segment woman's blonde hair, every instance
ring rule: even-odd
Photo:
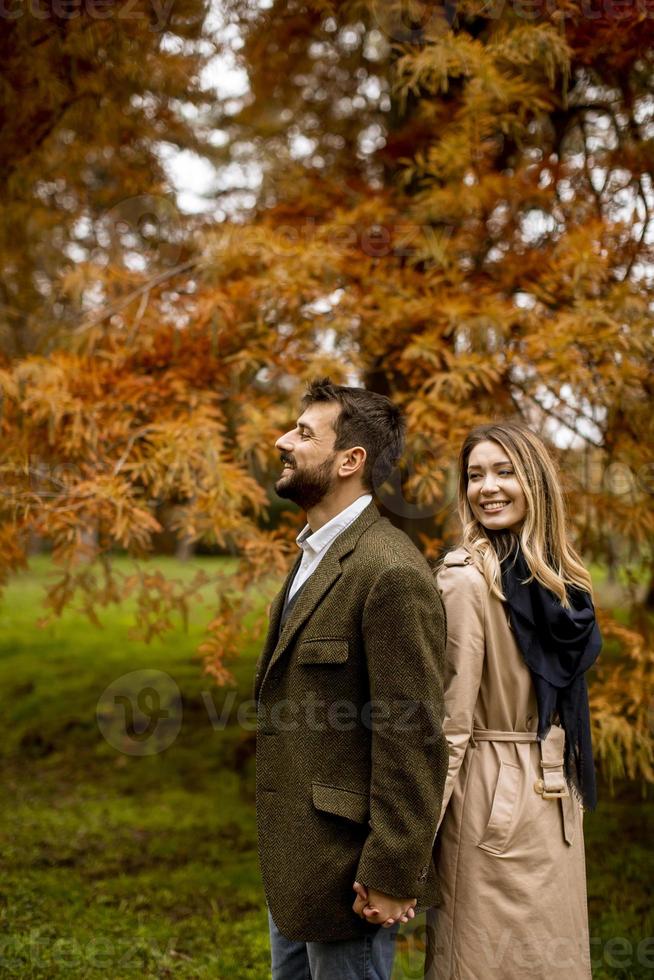
[[[592,594],[591,578],[581,559],[569,542],[566,531],[566,517],[560,474],[543,441],[520,422],[503,421],[475,427],[464,440],[459,459],[458,506],[463,529],[463,545],[471,554],[474,562],[483,573],[492,593],[503,600],[500,562],[512,552],[518,538],[532,577],[555,594],[565,607],[569,605],[565,587],[574,586]],[[526,516],[518,533],[510,531],[488,532],[474,515],[467,497],[469,457],[474,447],[488,439],[500,445],[511,463],[526,500]]]

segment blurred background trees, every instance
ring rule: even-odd
[[[164,629],[169,611],[191,600],[152,578],[118,580],[108,559],[116,546],[141,556],[158,540],[165,508],[181,541],[202,541],[240,556],[240,573],[224,590],[204,650],[210,672],[224,680],[224,656],[238,648],[245,582],[283,569],[293,542],[287,529],[266,522],[268,493],[276,468],[275,437],[293,415],[305,379],[322,372],[387,393],[405,406],[411,435],[400,483],[377,489],[387,512],[434,558],[456,537],[451,464],[470,425],[496,415],[519,415],[548,438],[563,466],[574,534],[588,560],[626,581],[630,606],[601,613],[607,648],[593,691],[597,740],[607,773],[652,779],[650,624],[653,570],[651,363],[653,76],[654,23],[644,7],[570,0],[430,5],[387,2],[222,4],[250,85],[243,98],[216,100],[202,88],[202,68],[222,43],[207,29],[206,10],[188,0],[153,30],[157,7],[141,4],[138,19],[15,19],[3,33],[6,148],[2,163],[4,229],[0,247],[2,269],[4,493],[2,536],[5,573],[21,564],[32,534],[49,540],[63,570],[48,599],[55,612],[77,594],[90,609],[139,587],[149,633]],[[161,143],[195,150],[221,170],[259,173],[255,188],[225,186],[220,222],[182,214],[162,168]],[[104,579],[89,570],[90,557],[104,557]]]
[[[0,43],[3,73],[0,100],[3,138],[0,153],[1,226],[0,231],[0,342],[7,357],[20,357],[66,344],[79,325],[80,314],[129,292],[132,275],[147,272],[154,253],[169,269],[186,257],[187,249],[176,205],[162,165],[162,152],[173,147],[211,155],[211,132],[202,122],[202,110],[211,94],[202,87],[201,74],[215,43],[204,27],[206,11],[200,0],[175,0],[174,4],[104,0],[98,3],[72,2],[4,5]]]

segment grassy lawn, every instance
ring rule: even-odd
[[[250,712],[237,719],[238,704],[248,697],[258,644],[245,647],[235,668],[237,690],[218,690],[203,679],[195,650],[204,625],[211,617],[211,605],[195,606],[188,633],[176,630],[149,646],[129,638],[130,608],[103,613],[101,631],[73,610],[44,631],[35,626],[49,565],[40,559],[29,573],[14,579],[1,602],[0,675],[1,759],[0,976],[32,978],[85,977],[178,977],[244,980],[269,977],[266,917],[257,864],[253,798],[254,744]],[[594,978],[654,978],[654,930],[649,889],[653,876],[650,843],[654,836],[654,804],[626,792],[621,799],[607,800],[586,820]],[[112,706],[114,693],[144,690],[148,695],[141,708],[157,727],[154,736],[140,743],[136,721],[134,738],[124,743],[125,708]],[[420,932],[413,930],[400,937],[395,978],[422,977]],[[185,578],[196,568],[218,569],[218,561],[201,558],[184,567],[162,558],[155,564]],[[261,595],[260,615],[270,596]],[[146,755],[148,744],[163,750]]]

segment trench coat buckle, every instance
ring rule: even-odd
[[[563,759],[550,761],[541,760],[540,764],[543,771],[543,777],[537,780],[534,786],[534,790],[541,795],[543,799],[559,799],[568,797],[569,793],[566,782],[563,770]]]
[[[541,795],[543,799],[558,799],[567,797],[569,794],[567,788],[563,788],[555,790],[546,790],[544,780],[542,779],[537,779],[534,785],[534,790]]]
[[[563,729],[557,725],[552,725],[548,734],[540,743],[541,753],[540,765],[543,772],[542,778],[537,780],[534,786],[535,791],[541,794],[543,799],[561,799],[569,797],[569,793],[564,772],[564,751],[565,735]]]

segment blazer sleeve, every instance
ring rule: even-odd
[[[449,751],[449,761],[438,827],[442,820],[460,770],[473,730],[475,709],[481,683],[485,651],[485,609],[488,590],[483,577],[472,565],[460,565],[443,566],[437,578],[447,617],[447,637],[445,663],[445,712],[444,729]]]
[[[445,617],[438,589],[429,569],[399,563],[383,571],[367,598],[362,622],[363,638],[369,678],[372,773],[370,789],[370,831],[363,846],[357,871],[357,881],[399,898],[420,898],[427,878],[447,767],[447,744],[442,730]]]

